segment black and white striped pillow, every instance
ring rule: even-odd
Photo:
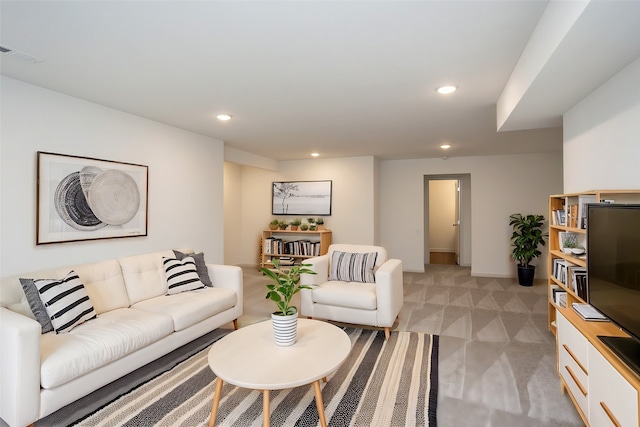
[[[205,287],[198,276],[194,257],[188,256],[180,260],[173,258],[163,257],[163,261],[168,287],[167,295],[169,295],[191,290],[200,289]]]
[[[374,269],[378,252],[364,253],[352,253],[337,251],[332,252],[331,265],[330,280],[353,282],[375,283]]]
[[[82,323],[97,317],[96,313],[83,284],[76,273],[72,270],[62,280],[48,279],[37,279],[33,281],[36,286],[41,299],[50,318],[54,329],[57,334],[69,332],[73,328]]]

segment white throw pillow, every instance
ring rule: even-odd
[[[72,269],[64,278],[59,280],[51,279],[39,279],[33,280],[36,286],[41,299],[51,320],[54,329],[57,334],[69,332],[73,328],[84,322],[97,317],[96,313],[85,288],[78,275]]]
[[[186,256],[181,260],[174,258],[163,257],[163,263],[168,286],[167,295],[170,295],[186,291],[204,288],[204,284],[200,280],[197,270],[194,258],[190,256]]]

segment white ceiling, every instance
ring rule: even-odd
[[[278,160],[307,158],[313,150],[325,157],[372,155],[389,159],[561,151],[561,114],[640,54],[640,0],[592,2],[544,64],[503,128],[509,132],[496,132],[496,103],[547,5],[547,1],[301,1],[297,2],[249,1],[4,1],[0,1],[1,44],[44,60],[31,64],[14,55],[1,55],[0,71],[3,75],[225,141],[228,146]],[[460,90],[445,97],[434,91],[441,84],[456,84]],[[224,112],[235,116],[230,122],[219,122],[214,115]],[[446,142],[453,146],[444,154],[439,145]]]

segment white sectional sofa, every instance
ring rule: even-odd
[[[237,327],[237,320],[243,311],[243,282],[241,268],[233,266],[205,264],[213,286],[167,295],[167,283],[162,257],[174,258],[174,251],[165,251],[2,278],[0,283],[0,417],[11,426],[26,426],[132,371],[213,330],[231,322]],[[42,327],[32,312],[19,278],[62,279],[72,270],[76,271],[98,316],[75,327],[67,333],[42,332]]]

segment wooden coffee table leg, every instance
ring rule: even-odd
[[[322,427],[327,427],[325,416],[324,409],[320,385],[320,383],[317,379],[313,384],[315,394],[316,404],[319,416],[320,423]]]
[[[270,395],[269,390],[263,390],[263,427],[269,427],[270,425]]]
[[[218,408],[222,389],[223,384],[223,380],[218,377],[216,383],[213,400],[210,420],[209,427],[213,427],[214,426]]]

